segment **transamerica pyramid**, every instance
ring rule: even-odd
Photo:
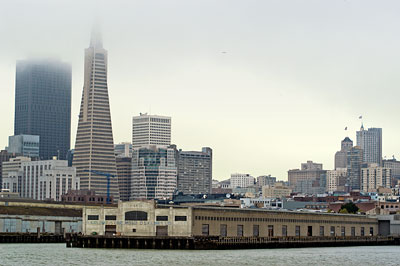
[[[78,125],[73,162],[73,166],[76,167],[77,174],[80,178],[80,186],[81,190],[93,190],[98,194],[103,195],[107,195],[107,180],[106,176],[98,175],[91,171],[97,171],[109,174],[116,175],[116,161],[115,157],[110,109],[107,82],[107,51],[103,48],[101,35],[99,31],[94,29],[91,36],[90,47],[85,50],[84,83]],[[110,194],[116,200],[119,198],[117,177],[113,177],[110,183]]]

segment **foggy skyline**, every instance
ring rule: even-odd
[[[14,117],[15,69],[16,60],[22,59],[55,57],[72,64],[72,86],[71,147],[74,148],[80,101],[83,84],[84,49],[88,47],[93,23],[100,17],[104,46],[109,52],[108,83],[114,142],[132,141],[132,116],[145,112],[172,117],[172,143],[184,150],[198,150],[206,146],[213,148],[213,178],[221,180],[236,172],[249,173],[255,176],[270,174],[286,181],[288,169],[299,168],[301,163],[310,160],[324,164],[324,169],[333,169],[334,153],[340,149],[340,141],[348,136],[356,143],[355,131],[362,125],[358,117],[362,114],[365,128],[383,127],[383,156],[399,156],[400,144],[396,137],[400,127],[398,123],[399,74],[400,40],[398,36],[400,3],[396,1],[237,1],[233,0],[217,1],[95,1],[3,1],[0,13],[0,77],[1,117],[0,148],[4,148],[13,132]]]

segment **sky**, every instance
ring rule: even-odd
[[[213,148],[213,178],[219,180],[228,179],[231,173],[248,173],[254,176],[271,174],[281,180],[287,180],[287,170],[299,168],[301,163],[310,160],[323,164],[327,170],[334,168],[334,154],[340,147],[340,141],[348,136],[356,143],[356,132],[360,127],[362,114],[364,127],[383,127],[383,156],[400,158],[399,124],[400,74],[400,1],[354,0],[184,0],[109,1],[0,0],[0,125],[0,147],[7,146],[9,136],[13,134],[15,73],[15,60],[35,58],[57,58],[72,65],[72,90],[71,147],[74,147],[83,81],[84,49],[89,45],[91,28],[96,20],[102,28],[104,48],[108,50],[108,83],[114,139],[115,143],[131,141],[131,117],[145,112],[172,117],[172,142],[184,150],[198,150],[207,146]]]

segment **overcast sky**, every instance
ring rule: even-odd
[[[365,127],[383,127],[383,155],[390,157],[394,155],[400,158],[399,124],[400,74],[400,1],[368,0],[219,0],[73,1],[36,0],[32,1],[0,0],[0,125],[0,148],[7,145],[9,135],[13,135],[15,74],[15,60],[36,57],[55,57],[72,64],[72,132],[71,147],[74,147],[83,78],[84,48],[88,47],[92,25],[96,18],[100,18],[105,46],[109,53],[109,91],[114,137],[114,142],[131,141],[131,117],[142,112],[172,116],[172,141],[184,150],[199,150],[206,145],[214,150],[213,177],[220,180],[229,178],[231,173],[242,172],[256,176],[270,174],[280,179],[287,180],[287,170],[300,167],[300,163],[310,160],[324,164],[324,169],[333,169],[334,152],[340,149],[340,141],[347,135],[355,142],[355,132],[360,126],[359,116],[363,115]]]

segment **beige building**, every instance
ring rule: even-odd
[[[275,211],[260,209],[246,209],[219,207],[193,206],[156,205],[154,201],[131,201],[129,202],[120,202],[118,207],[101,206],[101,208],[87,207],[83,208],[83,235],[90,235],[94,234],[101,235],[142,236],[184,236],[188,237],[197,236],[244,237],[301,236],[361,236],[376,235],[378,231],[378,222],[376,218],[369,218],[363,215],[335,214],[304,212]]]
[[[338,168],[335,170],[329,170],[327,171],[326,180],[326,190],[329,192],[341,191],[345,191],[345,187],[347,176],[347,168]]]
[[[262,194],[264,198],[285,198],[290,197],[291,192],[292,194],[292,189],[291,189],[288,187],[284,186],[282,182],[278,182],[271,186],[270,185],[264,186],[262,188]]]
[[[369,167],[361,169],[361,187],[362,191],[367,192],[376,192],[379,187],[390,188],[391,186],[391,169],[389,168],[380,167],[376,164],[371,164]]]

